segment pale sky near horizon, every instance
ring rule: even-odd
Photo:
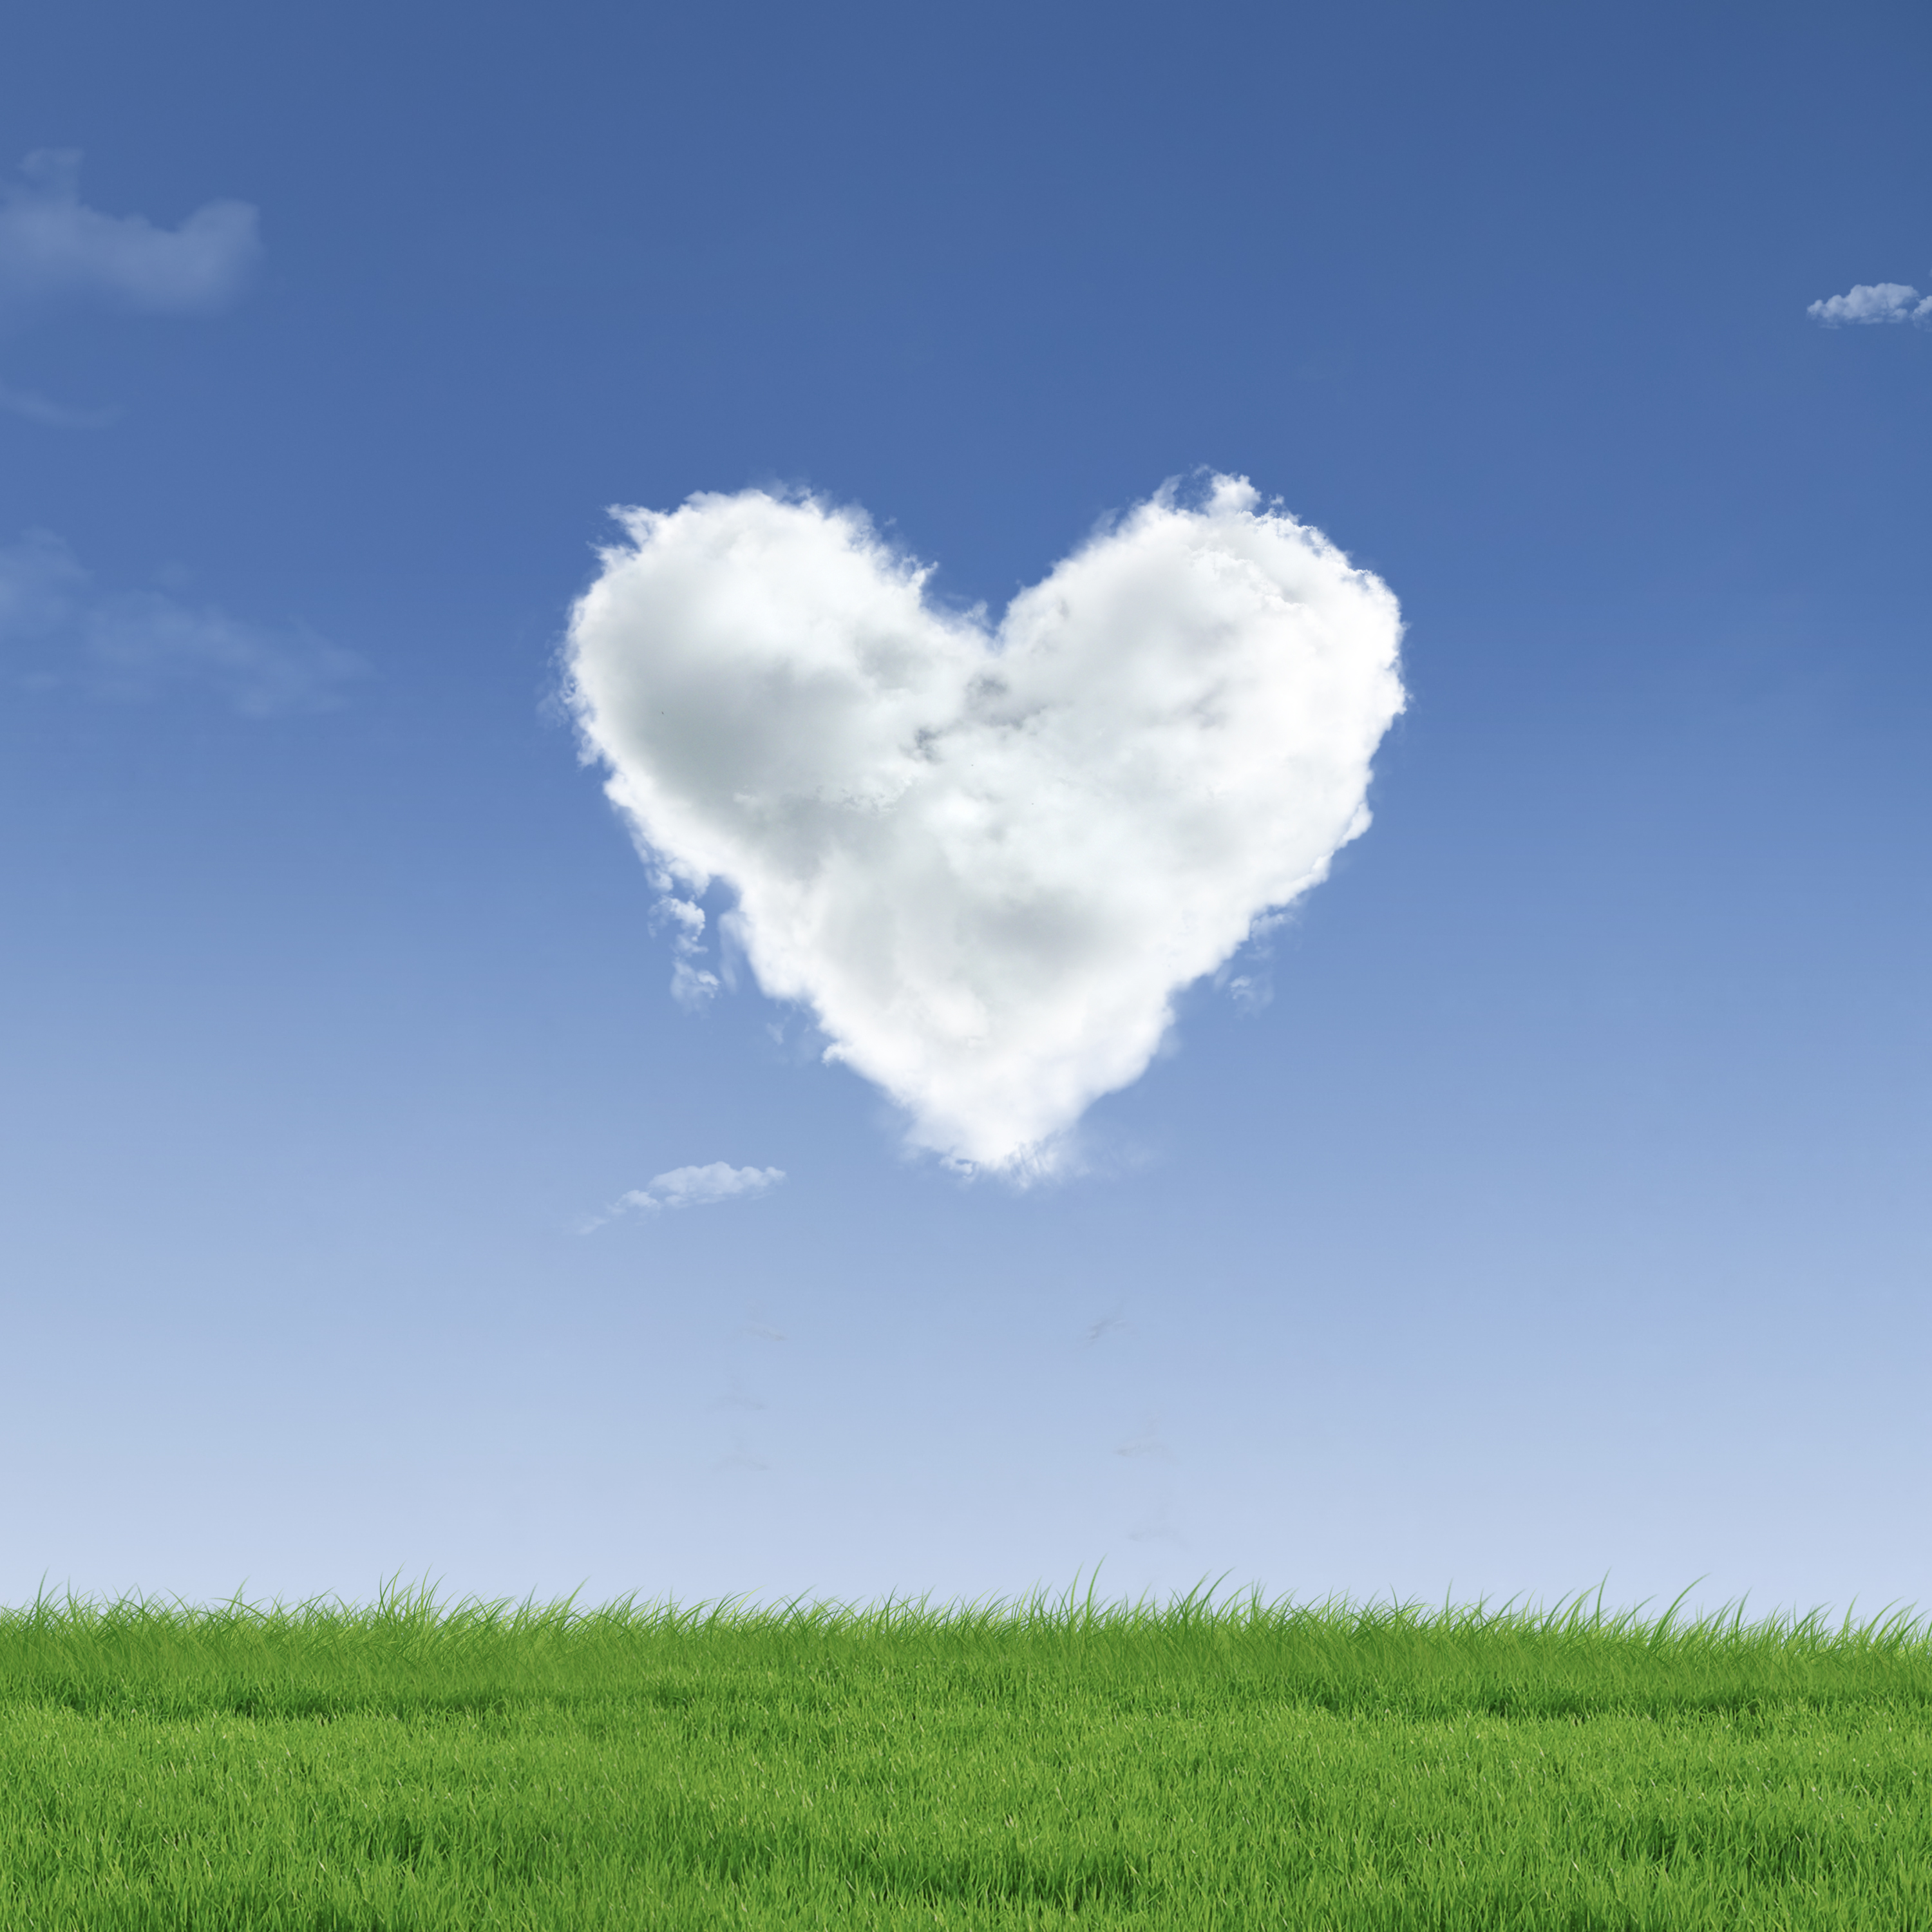
[[[1276,1594],[1665,1599],[1931,1606],[1931,20],[1919,6],[1144,5],[141,8],[81,0],[9,24],[0,114],[0,1604],[36,1591],[365,1597],[395,1574],[484,1595],[1008,1594],[1090,1573],[1128,1594],[1220,1576]],[[701,956],[604,794],[561,688],[566,624],[622,531],[608,512],[808,492],[932,567],[924,648],[944,652],[1172,478],[1190,504],[1221,473],[1320,532],[1400,600],[1407,707],[1389,728],[1371,664],[1314,854],[1342,837],[1365,744],[1372,824],[1261,945],[1186,990],[1147,1070],[1115,1091],[1101,1025],[1060,1102],[1035,1105],[1036,1041],[994,1097],[958,1101],[954,1061],[865,1004],[872,956],[793,948],[801,984],[835,987],[860,1065],[902,1070],[909,1116],[718,940],[737,886],[784,898],[789,844],[736,844],[693,806],[688,850],[737,853],[746,877],[676,887],[706,916]],[[1197,866],[1166,849],[1158,794],[1093,788],[1084,874],[1020,774],[999,846],[1150,934],[1186,890],[1232,917],[1268,889],[1232,818]],[[1027,1186],[938,1156],[1006,1148],[1076,1111],[1079,1158]],[[906,893],[916,841],[850,876],[852,922],[915,904],[931,928],[968,901]],[[1155,1010],[1091,962],[1052,986],[1067,1013]],[[974,992],[1021,1028],[1045,1008],[991,967]]]

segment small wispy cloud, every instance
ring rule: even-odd
[[[151,700],[179,686],[214,691],[239,714],[256,717],[333,709],[366,668],[359,658],[302,628],[277,628],[236,619],[213,605],[195,606],[160,590],[115,590],[102,586],[58,537],[38,531],[0,549],[0,661],[16,688],[76,689],[88,697],[122,701]]]
[[[1812,302],[1805,313],[1820,326],[1834,328],[1846,326],[1911,322],[1920,327],[1932,327],[1932,297],[1922,298],[1916,286],[1894,283],[1856,285],[1846,293]]]
[[[64,405],[30,389],[21,389],[0,382],[0,410],[46,427],[66,429],[91,430],[106,428],[115,420],[119,412],[115,409],[86,409]]]
[[[674,962],[670,988],[674,1000],[689,1012],[702,1011],[718,991],[720,982],[716,974],[697,963],[706,952],[703,938],[707,917],[703,908],[692,902],[675,896],[670,880],[667,876],[660,881],[662,896],[653,906],[651,922],[653,931],[662,930],[668,925],[673,928]]]
[[[1151,1418],[1138,1436],[1114,1448],[1112,1453],[1117,1456],[1131,1458],[1148,1457],[1163,1461],[1174,1460],[1173,1453],[1161,1437],[1158,1420]]]
[[[162,228],[140,214],[112,216],[87,206],[80,198],[78,151],[44,149],[28,154],[20,165],[19,181],[0,184],[0,320],[71,302],[90,303],[152,314],[203,314],[223,307],[238,292],[260,252],[257,210],[249,204],[230,199],[209,202],[188,216],[176,229]]]
[[[74,308],[93,308],[157,315],[205,314],[223,308],[241,292],[260,253],[257,211],[251,205],[231,199],[208,202],[172,229],[160,226],[141,214],[111,215],[87,206],[80,200],[79,151],[43,148],[26,156],[16,181],[0,180],[0,335],[10,335]],[[99,430],[114,421],[117,410],[76,407],[28,389],[0,382],[0,412],[56,430]]]
[[[730,1199],[749,1198],[768,1192],[786,1178],[784,1171],[774,1168],[734,1168],[723,1162],[679,1168],[656,1176],[646,1186],[623,1193],[602,1213],[584,1223],[581,1232],[587,1233],[631,1211],[653,1214],[673,1209],[717,1204]]]

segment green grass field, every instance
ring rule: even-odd
[[[1903,1616],[1861,1625],[1606,1616],[1582,1603],[1548,1615],[1189,1601],[1156,1610],[1066,1600],[962,1610],[448,1608],[404,1590],[368,1609],[50,1604],[0,1615],[0,1927],[20,1928],[793,1927],[1610,1928],[1932,1928],[1932,1636]]]

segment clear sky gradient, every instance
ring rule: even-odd
[[[1932,1188],[1931,328],[1819,325],[1808,307],[1864,285],[1932,289],[1932,19],[1922,4],[649,6],[69,4],[9,22],[0,112],[0,1600],[35,1590],[366,1595],[394,1572],[482,1594],[1012,1592],[1091,1570],[1124,1593],[1222,1575],[1296,1594],[1606,1595],[1932,1606]],[[557,648],[616,505],[788,484],[864,506],[957,602],[1002,608],[1109,513],[1201,466],[1245,475],[1384,578],[1402,602],[1410,704],[1376,760],[1373,826],[1274,940],[1259,1010],[1196,987],[1163,1058],[1087,1118],[1090,1172],[1024,1190],[907,1157],[890,1108],[751,986],[685,1011],[650,882],[556,706]],[[20,164],[78,150],[77,207],[173,232],[208,206],[193,259],[95,226],[86,274],[18,238],[53,178]],[[708,1202],[671,1186],[585,1230],[656,1177],[716,1163],[785,1176]]]

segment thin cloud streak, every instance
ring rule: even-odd
[[[91,430],[107,428],[118,418],[120,412],[116,408],[84,409],[63,404],[30,389],[20,389],[0,382],[0,410],[42,426],[68,430]]]
[[[104,589],[58,537],[38,531],[0,549],[0,658],[15,686],[34,689],[73,688],[92,698],[123,702],[152,701],[172,688],[198,688],[217,693],[238,714],[257,718],[334,709],[367,669],[360,658],[300,628],[277,629],[233,618],[215,606],[196,607],[163,591]]]
[[[787,1178],[778,1168],[734,1168],[723,1162],[676,1168],[656,1176],[644,1187],[623,1193],[602,1213],[584,1223],[580,1232],[587,1234],[627,1214],[634,1211],[651,1215],[680,1208],[719,1204],[730,1199],[752,1198],[770,1191]]]

